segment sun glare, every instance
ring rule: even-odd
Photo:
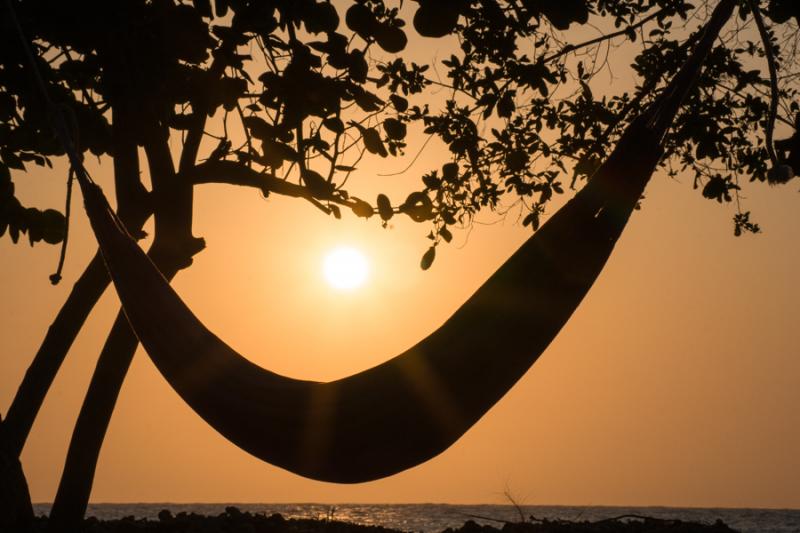
[[[369,273],[369,266],[366,258],[359,250],[349,247],[340,247],[333,250],[327,254],[324,260],[323,269],[324,276],[329,285],[335,289],[344,290],[352,290],[363,285],[367,278]]]

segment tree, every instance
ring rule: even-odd
[[[47,165],[64,152],[49,126],[55,112],[66,116],[82,151],[113,159],[118,214],[135,236],[151,214],[155,219],[155,239],[149,254],[169,280],[205,245],[191,233],[193,186],[213,182],[255,187],[264,193],[298,197],[338,219],[344,207],[357,216],[386,222],[398,214],[431,226],[431,243],[420,264],[430,268],[438,246],[452,238],[451,228],[466,225],[481,208],[495,209],[510,199],[526,211],[522,223],[536,229],[550,199],[590,176],[638,109],[651,101],[692,50],[697,30],[713,6],[695,8],[683,0],[538,2],[422,2],[407,14],[379,0],[361,0],[338,5],[313,0],[248,2],[227,0],[187,2],[128,0],[110,7],[101,1],[73,4],[29,0],[6,3],[19,19],[21,31],[4,15],[1,48],[0,234],[57,244],[66,238],[65,218],[56,211],[25,208],[14,197],[10,171],[32,164]],[[738,27],[725,35],[666,141],[667,154],[662,163],[669,172],[689,170],[706,198],[735,204],[735,232],[760,230],[738,201],[739,181],[785,182],[797,169],[797,136],[773,144],[772,132],[775,119],[793,126],[798,111],[794,50],[799,14],[792,2],[773,0],[760,7],[766,17],[753,15],[750,2],[740,2]],[[69,529],[84,512],[103,435],[137,342],[120,313],[107,339],[77,424],[52,516],[53,528]],[[87,266],[47,334],[3,423],[11,453],[18,455],[49,386],[78,331],[109,282],[99,254]],[[421,176],[420,188],[398,203],[381,194],[372,202],[349,194],[344,185],[363,157],[394,157],[403,153],[410,128],[440,139],[450,150],[449,160]],[[641,80],[635,90],[595,97],[591,81],[603,68],[603,53],[624,43],[641,48],[632,67]],[[442,63],[444,78],[437,78],[429,67],[404,60],[401,53],[414,32],[433,39],[456,34],[459,48]],[[601,37],[584,40],[565,30],[590,20],[608,29]],[[152,186],[148,192],[140,178],[139,146],[143,148]],[[31,43],[42,85],[32,71],[20,34]],[[429,100],[431,89],[447,89],[439,106]],[[171,154],[168,139],[181,136],[181,153]],[[205,131],[221,123],[224,135],[213,137]],[[769,74],[762,73],[763,55],[770,61]],[[242,129],[241,142],[227,127]]]

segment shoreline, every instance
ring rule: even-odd
[[[249,533],[407,533],[414,530],[389,528],[379,525],[360,524],[336,519],[333,513],[328,518],[286,518],[279,513],[271,514],[243,511],[234,506],[227,506],[224,512],[214,515],[207,515],[183,511],[176,514],[166,508],[159,511],[156,519],[128,517],[105,520],[91,517],[84,520],[82,531],[86,533],[130,533],[139,531],[157,533],[163,532],[222,533],[236,532]],[[672,532],[712,532],[723,533],[736,531],[719,519],[710,524],[676,519],[667,519],[635,514],[626,514],[594,521],[538,518],[531,517],[525,521],[509,521],[486,517],[474,517],[479,519],[496,521],[503,524],[497,526],[477,523],[474,519],[466,519],[460,527],[443,529],[440,533],[513,533],[622,532],[639,533],[647,531]],[[45,532],[48,518],[40,515],[35,518],[34,532]]]

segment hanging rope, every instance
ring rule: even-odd
[[[78,136],[77,120],[72,116],[73,135],[71,134],[63,110],[51,100],[48,90],[37,64],[37,57],[33,52],[16,15],[12,0],[5,0],[9,18],[16,32],[33,75],[34,81],[46,106],[48,115],[54,132],[58,138],[69,160],[70,166],[67,181],[65,215],[65,230],[56,272],[49,277],[52,284],[56,286],[62,278],[61,274],[65,260],[68,240],[72,186],[73,178],[93,184],[93,181],[83,165],[83,159],[76,143]],[[65,109],[71,113],[70,108]]]
[[[61,244],[61,248],[56,272],[50,275],[49,278],[52,284],[55,285],[61,281],[63,268],[65,262],[69,233],[71,207],[72,187],[75,174],[74,170],[71,167],[68,174],[67,183],[65,209],[65,219],[64,236]]]

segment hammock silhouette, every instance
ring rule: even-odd
[[[237,353],[204,326],[185,305],[118,220],[98,187],[79,171],[86,210],[130,324],[152,360],[171,386],[204,420],[234,444],[262,460],[308,478],[341,483],[363,482],[385,477],[417,465],[444,451],[471,427],[521,378],[569,319],[601,271],[662,154],[661,139],[698,75],[700,66],[734,5],[726,0],[719,5],[694,52],[656,102],[630,125],[613,152],[583,189],[551,218],[434,333],[387,362],[340,380],[324,383],[293,379],[265,370]]]

